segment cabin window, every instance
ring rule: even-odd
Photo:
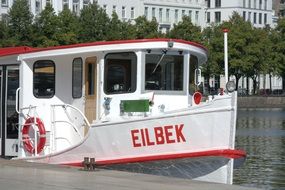
[[[127,93],[131,93],[136,91],[136,87],[137,67],[137,58],[135,53],[127,52],[125,53],[111,53],[106,55],[105,60],[105,77],[104,90],[106,94],[114,94]]]
[[[197,56],[191,55],[190,57],[189,72],[189,92],[190,94],[194,94],[194,91],[195,93],[197,86],[196,88],[195,81],[195,69],[198,69],[198,60]]]
[[[82,96],[82,83],[83,63],[81,58],[76,58],[73,60],[72,69],[72,97],[75,98],[81,98]]]
[[[183,55],[175,55],[151,54],[147,54],[146,56],[145,75],[145,90],[155,90],[176,91],[182,91],[183,89]]]
[[[33,71],[34,75],[33,76],[33,92],[35,97],[40,98],[50,98],[54,96],[55,92],[55,65],[53,61],[47,60],[39,60],[41,61],[36,61],[34,64]]]

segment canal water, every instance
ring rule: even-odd
[[[262,189],[277,190],[285,190],[285,109],[240,109],[238,112],[237,126],[236,143],[236,148],[245,150],[247,153],[247,158],[244,165],[234,171],[234,184],[250,187],[257,187]]]

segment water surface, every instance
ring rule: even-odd
[[[285,189],[285,109],[240,109],[238,112],[237,126],[236,143],[236,148],[245,150],[247,153],[247,159],[243,166],[234,171],[234,184],[251,187],[256,187],[264,189]]]

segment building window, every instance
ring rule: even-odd
[[[137,58],[135,53],[127,52],[123,52],[125,53],[111,53],[106,55],[105,60],[105,69],[104,78],[106,82],[104,84],[104,90],[106,94],[112,94],[131,93],[136,91],[137,66]]]
[[[182,10],[182,19],[185,15],[185,10]]]
[[[262,24],[262,13],[259,13],[259,24]]]
[[[259,0],[259,9],[263,8],[262,7],[262,0]]]
[[[254,13],[254,16],[253,21],[255,25],[257,22],[257,13]]]
[[[63,9],[68,9],[69,7],[69,0],[63,0]]]
[[[207,12],[207,23],[210,23],[210,12]]]
[[[46,0],[46,5],[52,5],[52,0]]]
[[[221,12],[215,12],[215,23],[220,23],[221,21]]]
[[[195,23],[198,24],[199,20],[199,11],[196,11],[195,14]]]
[[[258,0],[254,0],[254,9],[258,8],[257,7],[257,2],[256,1]]]
[[[148,7],[145,7],[144,11],[144,15],[147,19],[148,17]]]
[[[216,8],[221,7],[221,0],[216,0],[215,2],[215,6]]]
[[[33,66],[33,93],[35,97],[40,98],[51,98],[54,96],[55,92],[55,65],[53,61],[49,60],[38,60],[40,61],[36,61]]]
[[[8,14],[1,14],[1,20],[6,24],[8,24]]]
[[[117,13],[116,7],[117,9],[116,5],[113,5],[112,11],[113,13]]]
[[[155,18],[155,8],[153,6],[152,11],[152,18]]]
[[[243,8],[246,8],[246,0],[243,0]]]
[[[73,0],[73,12],[77,15],[79,15],[80,11],[79,2],[79,0]]]
[[[206,0],[207,7],[210,8],[211,6],[211,0]]]
[[[264,9],[267,10],[267,0],[265,0],[264,3]]]
[[[169,22],[170,20],[170,9],[166,9],[166,22]]]
[[[251,8],[251,0],[248,0],[248,8]]]
[[[126,18],[126,7],[124,6],[122,6],[122,18]]]
[[[251,22],[251,12],[249,12],[248,15],[248,21]]]
[[[178,9],[175,9],[175,13],[174,18],[175,23],[179,22],[178,21]]]
[[[264,23],[266,26],[267,22],[267,14],[264,14]]]
[[[76,58],[73,60],[72,67],[72,97],[75,98],[81,98],[82,96],[82,89],[83,71],[83,63],[81,58]]]
[[[135,8],[133,7],[131,7],[131,19],[134,19],[135,17]]]
[[[192,10],[189,10],[189,15],[187,15],[191,18],[189,19],[192,19]]]
[[[103,10],[107,11],[105,10],[107,10],[107,5],[105,3],[103,6]]]
[[[246,11],[243,11],[243,19],[246,20]]]
[[[161,8],[159,8],[159,22],[162,22],[162,15],[163,9]]]
[[[83,0],[83,7],[87,7],[89,5],[90,1],[91,0]]]
[[[157,65],[157,60],[161,59],[161,54],[146,54],[145,73],[145,90],[149,90],[154,91],[152,90],[165,91],[182,91],[183,89],[183,55],[164,55],[164,59],[162,59],[161,64]]]
[[[8,6],[8,0],[1,0],[1,6]]]
[[[40,13],[42,9],[40,8],[42,8],[41,4],[41,0],[36,0],[35,3],[35,13],[38,14]]]

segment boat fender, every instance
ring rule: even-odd
[[[202,94],[201,93],[197,91],[197,92],[194,93],[193,96],[194,103],[197,105],[200,104],[200,103],[202,99]]]
[[[46,131],[43,123],[41,119],[37,117],[31,117],[27,119],[23,127],[22,132],[22,137],[24,149],[28,152],[32,154],[36,153],[35,152],[35,148],[31,139],[29,135],[29,132],[32,125],[38,126],[37,127],[39,131],[39,137],[37,145],[37,153],[43,152],[42,151],[46,142]]]

